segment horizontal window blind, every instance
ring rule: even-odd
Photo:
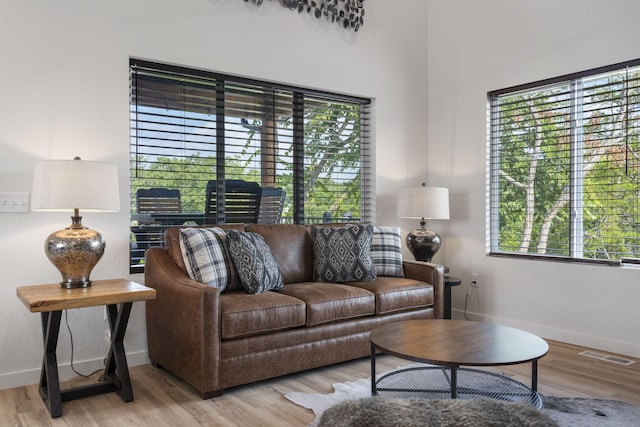
[[[621,64],[488,93],[490,146],[489,167],[489,252],[495,254],[513,254],[551,259],[559,259],[613,263],[640,258],[640,61]]]
[[[370,121],[370,100],[204,71],[131,59],[131,90],[130,116],[132,245],[131,271],[143,271],[145,249],[162,243],[162,231],[177,224],[154,220],[163,214],[138,211],[139,190],[170,189],[179,191],[181,202],[180,218],[193,219],[193,223],[202,224],[206,202],[207,184],[214,180],[219,190],[215,195],[221,207],[225,202],[224,182],[235,180],[258,184],[260,188],[281,188],[286,195],[279,222],[307,224],[324,222],[373,221],[374,205],[374,175]],[[207,223],[227,223],[229,219],[223,210],[206,217]]]

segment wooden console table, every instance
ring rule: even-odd
[[[30,311],[41,313],[41,321],[44,345],[44,350],[39,389],[40,394],[52,418],[60,417],[62,413],[62,402],[109,392],[117,392],[124,402],[133,401],[133,395],[123,342],[133,301],[155,299],[156,291],[143,285],[123,279],[93,281],[92,287],[68,289],[61,287],[59,283],[53,284],[17,287],[17,295]],[[104,378],[103,382],[61,391],[59,381],[56,351],[62,310],[95,306],[106,305],[111,334],[110,349],[106,358]]]

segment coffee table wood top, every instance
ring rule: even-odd
[[[516,364],[534,361],[547,354],[550,346],[541,338],[528,332],[513,328],[484,322],[438,319],[401,321],[382,326],[371,331],[370,338],[373,345],[384,352],[401,358],[424,363],[431,363],[448,366],[492,366]]]

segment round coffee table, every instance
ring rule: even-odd
[[[539,409],[543,406],[537,390],[537,361],[548,353],[548,344],[540,337],[518,329],[489,323],[458,320],[431,319],[402,321],[382,326],[373,330],[370,335],[371,347],[371,385],[372,395],[387,395],[395,397],[467,398],[486,397],[517,402],[526,402]],[[402,358],[431,365],[407,368],[394,371],[375,380],[375,359],[377,350]],[[531,387],[498,373],[478,369],[462,368],[460,366],[495,366],[516,364],[532,362],[532,380]]]

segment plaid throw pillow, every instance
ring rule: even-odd
[[[194,280],[220,289],[220,292],[239,288],[238,276],[231,262],[226,243],[226,233],[221,228],[215,227],[213,228],[185,228],[180,230],[180,247],[189,277]]]
[[[260,234],[252,232],[242,232],[235,230],[229,230],[227,233],[227,238],[230,254],[239,276],[240,282],[242,286],[248,293],[255,294],[259,294],[266,291],[279,289],[283,287],[283,279],[281,273],[268,245],[264,239]]]
[[[365,225],[348,225],[344,227],[334,227],[312,226],[311,231],[314,242],[314,261],[313,280],[326,282],[371,281],[377,277],[370,254],[373,227],[370,223]]]
[[[371,245],[371,255],[377,276],[404,277],[401,243],[401,232],[399,227],[388,227],[374,226]]]

